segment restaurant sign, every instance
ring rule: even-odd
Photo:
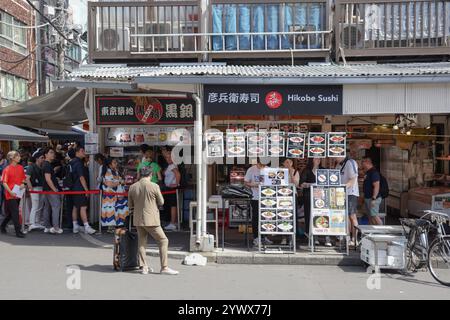
[[[118,96],[96,96],[96,121],[97,125],[156,125],[193,124],[195,117],[195,104],[194,100],[186,98],[162,97],[136,96],[130,96],[126,97]]]
[[[271,86],[267,85],[261,86],[237,85],[233,86],[215,85],[204,85],[204,104],[205,114],[212,115],[338,115],[342,114],[343,96],[343,90],[341,85],[331,85],[277,86]]]

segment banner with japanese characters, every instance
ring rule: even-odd
[[[113,125],[148,125],[152,124],[159,125],[193,124],[195,119],[195,100],[185,98],[163,97],[135,96],[121,97],[123,96],[96,96],[96,124],[108,126]]]
[[[204,110],[206,115],[314,115],[339,115],[343,113],[343,87],[339,85],[269,85],[254,86],[250,85],[204,85]]]

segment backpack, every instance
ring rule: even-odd
[[[380,173],[380,193],[382,198],[384,199],[388,197],[389,195],[389,188],[388,183],[385,177]]]
[[[74,186],[75,184],[75,180],[73,176],[73,173],[72,168],[70,164],[68,164],[63,167],[63,176],[62,180],[63,184],[63,188],[67,190],[71,190]]]

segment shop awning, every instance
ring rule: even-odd
[[[42,142],[46,142],[48,141],[48,137],[36,134],[26,130],[10,125],[0,124],[0,140],[7,141],[12,141],[16,140],[23,141]]]
[[[4,108],[0,108],[0,123],[23,126],[32,127],[58,129],[62,130],[71,128],[74,123],[79,123],[87,118],[84,108],[85,94],[85,89],[71,88],[60,88],[50,93],[10,106]]]
[[[59,130],[44,128],[32,128],[41,134],[45,134],[49,139],[54,140],[65,140],[80,141],[84,140],[84,135],[85,134],[80,131],[75,131],[73,128],[71,131],[67,130]]]

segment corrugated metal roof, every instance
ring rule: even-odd
[[[440,76],[450,75],[450,62],[443,62],[441,63],[416,63],[394,64],[349,64],[345,65],[325,64],[297,66],[230,65],[219,65],[209,64],[189,65],[145,66],[141,67],[89,65],[72,72],[66,80],[98,80],[131,81],[141,77],[190,77],[195,76],[210,77],[273,78],[326,78],[395,77]]]

